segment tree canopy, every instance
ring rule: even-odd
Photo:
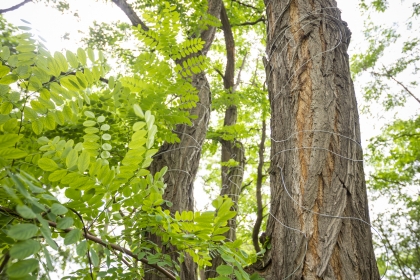
[[[316,59],[328,70],[329,51],[307,54],[311,63],[305,62],[305,44],[315,37],[302,35],[294,46],[286,30],[310,34],[308,28],[333,25],[332,31],[341,34],[340,44],[335,45],[334,67],[342,66],[341,78],[349,89],[350,75],[345,57],[350,35],[347,26],[335,17],[338,10],[317,9],[296,22],[312,21],[295,30],[287,22],[287,17],[294,21],[292,11],[305,8],[286,4],[282,13],[265,9],[272,4],[259,0],[135,1],[111,0],[128,17],[128,22],[93,23],[77,51],[50,52],[45,41],[25,19],[19,27],[9,24],[1,14],[11,12],[19,13],[19,8],[30,1],[0,11],[0,276],[12,279],[189,279],[278,279],[267,273],[281,242],[272,232],[279,227],[288,230],[301,218],[305,223],[292,237],[284,234],[299,250],[284,248],[292,267],[285,268],[284,279],[303,273],[314,261],[323,266],[323,277],[339,266],[335,258],[340,255],[333,242],[322,247],[331,259],[312,260],[317,237],[309,228],[323,206],[340,219],[328,220],[328,235],[340,235],[351,230],[368,241],[357,246],[369,248],[371,240],[368,210],[363,196],[364,184],[362,160],[332,159],[343,151],[361,158],[360,141],[357,125],[348,129],[352,136],[344,138],[337,123],[359,118],[353,97],[342,108],[344,118],[331,124],[337,129],[323,149],[304,146],[308,141],[326,133],[304,123],[289,121],[286,113],[290,98],[276,99],[282,91],[305,91],[306,75]],[[374,236],[379,272],[389,279],[416,279],[420,273],[420,202],[419,198],[420,120],[417,109],[411,116],[394,117],[384,125],[380,135],[370,139],[365,156],[368,167],[367,183],[373,200],[388,202],[387,215],[376,215],[373,224],[381,236]],[[390,5],[386,0],[360,0],[360,9],[364,13],[367,47],[350,58],[352,78],[363,88],[363,113],[375,115],[375,106],[392,113],[409,104],[420,105],[417,81],[418,39],[416,35],[419,5],[415,0],[405,4],[413,10],[404,23],[411,36],[400,35],[401,25],[379,26],[372,18],[387,11]],[[288,190],[300,172],[292,163],[285,165],[286,156],[276,158],[279,142],[297,138],[296,146],[284,151],[306,150],[296,156],[309,167],[316,152],[321,160],[323,152],[332,152],[324,157],[329,169],[336,164],[346,167],[345,179],[336,176],[340,191],[348,197],[360,191],[361,201],[347,200],[356,206],[335,213],[335,200],[314,200],[314,208],[305,209],[306,197]],[[50,5],[60,11],[74,13],[71,1],[38,0],[35,5]],[[194,206],[194,184],[208,197],[195,200],[211,202],[199,210]],[[271,12],[279,18],[273,21],[283,35],[268,36]],[[277,92],[269,92],[276,74],[288,82]],[[376,276],[375,256],[369,250],[365,257],[375,268],[363,275]],[[296,212],[273,213],[270,209],[284,209],[285,204]],[[300,105],[298,112],[310,112],[317,104],[309,106]],[[339,103],[337,94],[346,97],[347,91],[333,95],[331,103]],[[319,14],[324,17],[318,26],[312,18]],[[274,134],[279,127],[283,129],[284,138]],[[314,189],[307,188],[303,193],[312,197]],[[286,108],[278,114],[275,102]],[[401,55],[389,57],[396,47]],[[299,129],[289,136],[293,126]],[[314,170],[322,165],[320,159]],[[350,141],[359,145],[354,149]],[[333,43],[339,37],[330,37]]]

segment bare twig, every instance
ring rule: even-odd
[[[418,103],[420,103],[420,99],[415,96],[406,86],[399,81],[397,80],[392,76],[389,77],[393,80],[398,84],[404,88]]]
[[[238,72],[237,79],[236,78],[236,83],[234,84],[233,91],[237,91],[236,90],[239,85],[241,81],[241,74],[245,65],[246,59],[248,55],[248,52],[246,52],[243,59],[242,63]]]
[[[0,9],[0,14],[1,14],[15,10],[28,3],[32,2],[32,0],[24,0],[24,1],[20,3],[9,8],[4,9]]]
[[[403,87],[405,91],[411,95],[418,103],[420,103],[420,99],[415,96],[414,93],[409,90],[404,84],[399,81],[392,75],[390,73],[385,67],[384,65],[383,68],[384,69],[386,74],[376,73],[378,72],[373,72],[371,73],[377,76],[384,76],[388,78],[393,80],[402,87]]]
[[[238,24],[233,24],[232,27],[242,26],[255,25],[260,22],[264,22],[266,21],[264,17],[260,17],[260,18],[254,21],[249,22],[245,22]]]

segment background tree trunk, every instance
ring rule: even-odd
[[[334,0],[289,0],[273,1],[265,0],[268,23],[267,34],[267,59],[266,68],[271,108],[271,131],[272,135],[271,158],[271,198],[270,215],[267,227],[267,235],[271,243],[271,261],[266,272],[266,279],[276,280],[283,279],[380,279],[373,250],[362,158],[363,153],[360,144],[359,120],[353,84],[350,75],[347,49],[351,34],[345,22],[341,21],[340,13]],[[354,218],[333,218],[338,216]]]
[[[220,196],[227,196],[231,198],[234,204],[232,211],[238,211],[238,202],[241,190],[243,179],[245,163],[245,152],[242,143],[236,139],[231,141],[220,139],[221,147],[221,179],[222,186]],[[225,74],[222,75],[224,83],[224,89],[232,95],[235,89],[235,83],[234,79],[235,71],[235,44],[233,34],[227,13],[224,4],[222,5],[220,17],[224,34],[227,60]],[[238,112],[237,105],[231,105],[225,110],[224,123],[224,127],[236,125]],[[207,269],[205,275],[206,279],[217,277],[216,268],[223,263],[221,256],[217,255],[212,260],[212,266]],[[236,216],[228,221],[229,231],[224,234],[228,240],[232,241],[236,240]],[[222,164],[227,162],[231,159],[236,160],[237,166],[226,166]]]
[[[150,168],[152,174],[156,173],[166,166],[169,167],[164,179],[167,185],[163,198],[172,202],[171,212],[194,211],[193,183],[198,170],[202,146],[206,136],[210,116],[211,94],[208,81],[204,72],[193,76],[193,85],[199,92],[199,101],[196,107],[192,109],[190,113],[198,118],[192,121],[193,126],[182,125],[178,125],[175,132],[177,133],[181,141],[173,144],[165,143],[155,156]],[[197,266],[189,255],[184,255],[184,261],[181,265],[180,276],[182,280],[192,280],[197,279]],[[201,53],[206,55],[214,39],[216,28],[211,26],[206,30],[201,33],[201,37],[205,44]],[[222,3],[221,0],[208,0],[208,13],[219,18]],[[154,271],[145,274],[145,280],[149,280],[168,279]],[[179,255],[176,248],[163,248],[164,252],[172,251],[173,261],[178,262]],[[152,235],[149,239],[158,245],[162,244],[159,237]]]

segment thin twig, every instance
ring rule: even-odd
[[[390,73],[385,67],[384,65],[383,68],[385,70],[385,74],[377,73],[378,72],[373,72],[371,73],[377,76],[384,76],[393,80],[407,91],[418,103],[420,103],[420,99],[415,96],[406,86],[399,81],[392,75]]]
[[[3,260],[0,266],[0,275],[3,271],[3,270],[6,266],[10,258],[10,256],[7,252],[4,256]]]
[[[259,12],[260,13],[264,12],[255,7],[249,4],[244,3],[238,0],[232,0],[232,2],[235,2],[239,4],[240,5],[253,9]]]
[[[397,80],[392,76],[389,77],[405,89],[418,103],[420,103],[420,99],[415,96],[406,86],[399,81]]]
[[[260,18],[254,21],[249,22],[245,22],[237,24],[232,24],[232,27],[244,26],[255,25],[260,22],[264,22],[266,21],[264,17],[260,17]]]
[[[235,92],[241,81],[241,74],[245,65],[246,60],[248,53],[249,52],[246,52],[243,59],[242,63],[238,72],[237,79],[236,78],[236,83],[234,84],[233,91]]]
[[[32,2],[32,0],[24,0],[24,1],[20,3],[9,8],[4,9],[0,9],[0,14],[1,14],[15,10],[28,3]]]

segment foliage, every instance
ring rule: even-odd
[[[42,277],[55,270],[54,256],[67,248],[76,253],[74,259],[80,266],[65,279],[93,278],[114,279],[140,278],[149,264],[176,277],[179,266],[155,244],[147,239],[148,234],[155,234],[163,240],[164,246],[172,246],[178,250],[181,262],[185,252],[201,267],[212,264],[210,252],[220,254],[227,264],[216,268],[222,280],[233,274],[238,279],[250,279],[242,268],[246,263],[246,254],[239,249],[240,241],[228,242],[223,235],[229,228],[225,225],[236,213],[231,211],[232,201],[228,198],[217,197],[213,202],[214,211],[170,213],[171,202],[161,199],[165,186],[162,178],[168,169],[163,169],[152,176],[147,169],[151,163],[161,141],[177,140],[170,130],[175,124],[191,122],[186,109],[195,106],[196,93],[189,81],[190,74],[201,72],[204,66],[201,56],[184,59],[188,54],[197,52],[202,44],[198,38],[177,44],[176,14],[169,5],[166,16],[168,21],[151,28],[149,32],[136,31],[138,36],[151,52],[140,54],[134,67],[136,75],[121,77],[108,76],[109,68],[101,52],[79,49],[74,53],[70,52],[50,54],[43,45],[26,32],[16,36],[18,44],[14,55],[7,46],[1,46],[0,59],[0,185],[1,263],[7,266],[2,272],[12,279]],[[167,58],[181,59],[179,64]],[[160,102],[171,98],[171,103]]]
[[[378,241],[379,246],[387,248],[388,254],[383,253],[378,262],[383,271],[388,267],[387,278],[392,279],[417,279],[420,272],[420,256],[419,215],[420,211],[419,196],[420,120],[417,109],[415,109],[413,114],[402,116],[385,125],[381,134],[371,139],[368,149],[368,161],[373,168],[368,180],[369,185],[379,200],[387,199],[389,203],[389,209],[379,215],[374,224],[380,231],[382,239]],[[365,35],[369,45],[367,51],[352,56],[352,69],[354,77],[367,78],[366,72],[370,73],[371,77],[364,89],[364,96],[367,103],[366,112],[373,108],[372,103],[381,103],[385,111],[395,112],[399,107],[406,107],[398,113],[420,107],[418,91],[418,63],[419,59],[418,14],[418,4],[414,1],[405,1],[405,7],[410,10],[406,21],[389,25],[379,25],[373,19],[376,13],[390,13],[390,2],[381,0],[361,1],[361,8],[369,17],[366,27]],[[405,32],[400,30],[405,28]]]

